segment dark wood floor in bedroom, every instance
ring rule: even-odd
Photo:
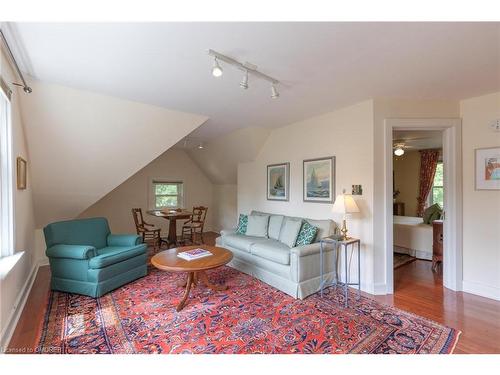
[[[394,278],[395,282],[395,294],[386,296],[377,296],[365,295],[379,301],[453,327],[462,331],[455,353],[500,353],[500,302],[460,292],[453,292],[442,287],[442,275],[431,272],[431,262],[417,260],[395,270]],[[36,334],[43,321],[43,306],[49,289],[50,273],[49,266],[40,268],[25,306],[8,348],[8,352],[30,352],[36,345]],[[204,235],[207,244],[214,244],[217,233],[208,233]]]

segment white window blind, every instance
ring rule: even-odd
[[[153,180],[152,185],[153,196],[153,200],[152,204],[154,209],[173,208],[183,208],[183,182],[173,181]]]

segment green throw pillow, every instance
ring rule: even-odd
[[[317,227],[313,226],[306,221],[303,221],[302,225],[297,238],[295,246],[299,246],[308,245],[312,243],[317,235],[318,229]]]
[[[439,205],[439,204],[436,203],[427,208],[424,212],[423,217],[423,222],[426,224],[431,224],[433,220],[434,220],[438,219],[436,217],[438,213],[439,217],[440,217],[442,211]]]
[[[240,214],[237,228],[236,233],[241,234],[246,234],[248,223],[248,215]]]

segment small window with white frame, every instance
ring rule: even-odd
[[[168,208],[176,209],[179,208],[183,208],[183,182],[175,181],[153,180],[152,183],[152,200],[151,204],[153,209],[158,210]]]
[[[13,224],[14,220],[13,205],[13,179],[12,175],[13,171],[12,162],[12,139],[10,99],[10,91],[1,78],[0,101],[0,219],[0,239],[1,257],[13,255],[14,251],[14,237]]]

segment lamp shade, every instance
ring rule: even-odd
[[[341,194],[336,197],[336,199],[332,208],[332,212],[340,214],[347,214],[360,212],[358,207],[355,201],[351,195],[343,194]]]

